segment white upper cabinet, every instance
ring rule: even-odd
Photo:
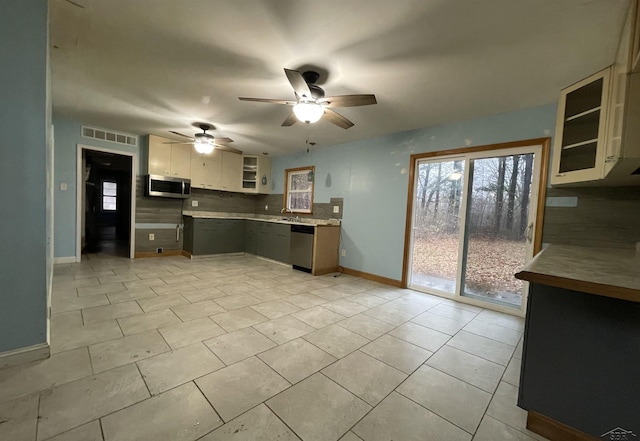
[[[611,67],[589,77],[573,85],[562,91],[558,109],[551,181],[553,185],[596,180],[602,177],[606,145],[607,111],[608,113],[611,72]]]
[[[625,23],[616,56],[615,64],[563,90],[559,101],[551,175],[551,185],[587,183],[597,185],[625,185],[640,184],[640,125],[636,122],[640,120],[640,73],[633,73],[634,47],[638,45],[636,23],[637,19],[637,5],[634,1]]]
[[[173,144],[171,147],[171,172],[173,176],[185,178],[190,178],[191,174],[191,151],[193,150],[193,146],[189,144]]]
[[[271,159],[265,156],[243,155],[242,178],[242,191],[248,193],[258,193],[267,194],[270,192],[271,176]]]
[[[192,151],[191,156],[191,184],[192,188],[196,188],[216,190],[221,188],[222,153],[215,149],[210,155],[205,155]]]
[[[149,147],[148,174],[186,178],[190,178],[191,174],[191,146],[187,144],[180,144],[170,139],[160,137],[153,135],[149,135]]]
[[[226,151],[222,151],[222,161],[221,184],[221,190],[227,191],[238,192],[242,191],[242,155]]]

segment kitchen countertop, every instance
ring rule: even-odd
[[[551,245],[540,253],[515,276],[519,279],[561,288],[636,302],[640,302],[640,255],[631,249],[615,249],[593,248],[563,245]]]
[[[196,211],[189,211],[187,210],[182,212],[183,216],[187,216],[195,218],[222,219],[229,219],[250,220],[295,225],[320,226],[341,226],[340,220],[336,219],[320,219],[306,218],[302,217],[300,221],[292,221],[285,219],[291,216],[281,215],[283,216],[276,216],[258,215],[251,213],[234,213],[218,212]]]

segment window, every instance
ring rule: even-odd
[[[103,211],[115,211],[117,207],[116,201],[117,199],[117,186],[116,182],[103,181],[102,186],[102,207]]]
[[[314,166],[297,168],[285,170],[285,181],[284,206],[288,212],[297,213],[312,213],[314,181]]]

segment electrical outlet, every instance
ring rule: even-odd
[[[338,208],[340,207],[336,205],[334,206],[333,207],[333,213],[339,213],[340,208]]]
[[[155,234],[153,233],[149,233],[149,235],[148,236],[150,241],[156,240],[155,239]]]
[[[341,257],[345,257],[346,255],[346,251],[347,250],[343,249],[341,251]]]
[[[192,200],[191,203],[192,207],[198,207],[199,204],[197,200]]]
[[[163,253],[163,249],[164,248],[160,247],[156,249],[156,251],[158,254],[162,254]]]
[[[63,191],[67,191],[68,188],[67,183],[60,183],[60,190]]]

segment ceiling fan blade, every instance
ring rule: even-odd
[[[214,143],[217,144],[224,144],[234,142],[234,140],[230,138],[224,137],[214,137]]]
[[[239,100],[245,101],[260,102],[277,104],[288,105],[294,105],[298,102],[294,101],[284,100],[275,99],[257,98],[243,97],[239,97]]]
[[[363,106],[367,105],[378,104],[375,95],[371,94],[357,94],[355,95],[344,95],[321,98],[317,101],[329,108],[340,107],[348,107]]]
[[[327,119],[330,122],[342,128],[347,129],[355,125],[354,123],[338,113],[332,110],[327,108],[324,113],[323,118]]]
[[[215,149],[224,151],[228,151],[233,153],[242,154],[242,151],[233,147],[227,145],[221,144],[213,144],[215,145]]]
[[[189,136],[183,134],[176,131],[168,131],[171,133],[188,139],[193,140],[193,138]]]
[[[298,120],[294,113],[292,111],[289,116],[285,119],[281,125],[281,126],[286,127],[291,126],[297,122]]]
[[[308,98],[312,98],[311,92],[309,87],[301,73],[297,71],[284,68],[284,70],[287,77],[295,92],[300,98],[304,97]]]

